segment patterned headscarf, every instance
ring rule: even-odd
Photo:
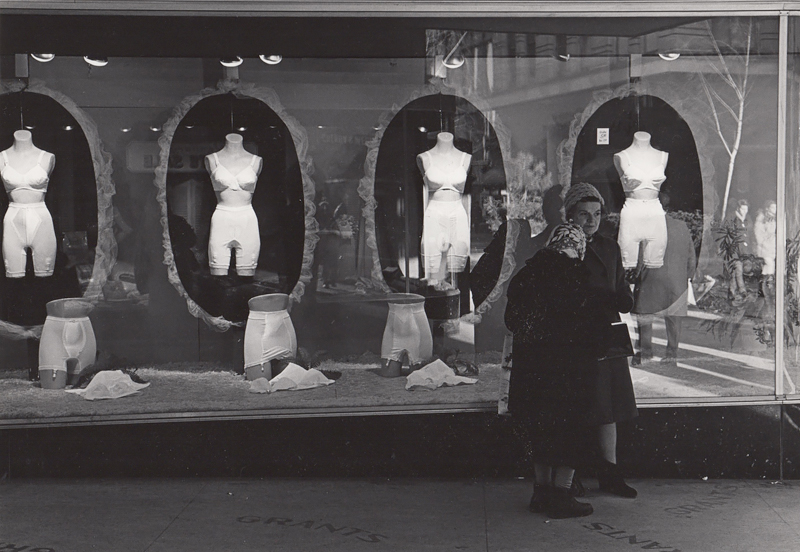
[[[600,202],[601,207],[604,207],[604,201],[602,196],[595,186],[589,183],[581,182],[570,186],[565,195],[564,202],[564,212],[568,216],[571,209],[578,203],[587,198]]]
[[[578,254],[580,259],[583,260],[586,248],[586,236],[581,227],[572,223],[563,223],[556,227],[546,244],[546,248],[561,252],[565,249],[574,249]]]

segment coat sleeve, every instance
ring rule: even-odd
[[[523,269],[510,282],[507,293],[507,303],[505,313],[505,323],[507,328],[512,332],[516,333],[521,329],[525,321],[525,282],[527,270]]]

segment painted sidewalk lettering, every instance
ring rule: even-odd
[[[643,538],[624,530],[620,530],[610,525],[603,523],[590,523],[582,525],[585,528],[594,531],[598,534],[619,540],[623,543],[641,548],[641,549],[668,552],[681,552],[679,549],[648,539]]]
[[[387,536],[361,529],[347,526],[337,527],[332,524],[320,522],[314,520],[296,521],[290,518],[276,517],[271,517],[264,519],[257,516],[243,516],[236,519],[241,523],[262,523],[265,525],[274,525],[288,527],[299,527],[304,529],[317,531],[321,529],[329,532],[323,534],[336,534],[347,537],[353,537],[364,542],[373,543],[378,543],[390,539]]]
[[[734,495],[738,491],[738,487],[734,485],[717,485],[706,498],[696,500],[689,503],[664,509],[664,511],[672,515],[688,518],[691,518],[692,514],[708,510],[714,509],[727,504],[734,499]]]

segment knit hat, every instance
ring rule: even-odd
[[[581,261],[584,257],[587,242],[586,236],[581,227],[573,223],[564,223],[557,226],[554,230],[546,245],[546,248],[561,252],[565,249],[572,249],[577,252]]]
[[[564,211],[567,215],[573,207],[579,202],[585,198],[591,198],[598,201],[603,208],[604,206],[604,201],[602,196],[595,186],[584,182],[581,182],[570,186],[565,195],[564,202]]]

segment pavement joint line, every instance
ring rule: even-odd
[[[159,540],[169,529],[174,523],[190,505],[192,505],[201,492],[208,486],[208,483],[203,483],[197,491],[183,507],[180,512],[172,518],[172,519],[162,531],[156,537],[143,551],[146,552],[151,549],[152,546],[156,544]]]
[[[786,520],[776,508],[763,497],[758,488],[754,487],[751,482],[745,480],[744,483],[749,489],[753,491],[764,504],[793,532],[797,534],[800,538],[800,529],[797,528],[796,525]]]

